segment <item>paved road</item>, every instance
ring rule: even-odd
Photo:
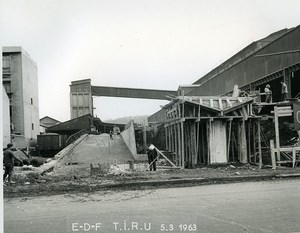
[[[212,185],[194,187],[125,191],[104,191],[91,194],[71,194],[46,197],[18,198],[4,199],[4,217],[5,233],[19,233],[88,232],[101,232],[106,233],[117,232],[121,233],[142,232],[196,232],[229,233],[252,232],[256,233],[287,232],[300,232],[300,179],[288,180]]]

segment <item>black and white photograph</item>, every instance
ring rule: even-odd
[[[1,164],[3,177],[0,187],[0,233],[180,233],[300,233],[300,9],[300,0],[222,0],[0,0],[1,91],[0,135],[2,150]]]

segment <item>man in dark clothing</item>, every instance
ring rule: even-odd
[[[147,150],[147,151],[149,166],[150,171],[156,171],[156,167],[157,153],[155,148],[154,145],[151,144]]]
[[[286,100],[288,92],[288,90],[287,85],[283,82],[285,81],[281,81],[281,100],[284,101]]]
[[[264,90],[265,92],[266,97],[265,98],[265,102],[267,103],[271,103],[272,101],[272,92],[270,88],[270,86],[271,85],[267,84]]]
[[[14,145],[10,143],[7,145],[7,149],[3,152],[3,163],[5,167],[5,172],[3,176],[3,183],[8,175],[8,182],[11,184],[16,183],[11,180],[11,178],[12,174],[14,165],[14,161],[15,159],[21,162],[22,164],[22,161],[14,155],[14,154],[11,149],[13,146]]]

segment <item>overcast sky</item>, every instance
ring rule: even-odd
[[[249,44],[281,29],[294,27],[300,24],[300,0],[277,0],[165,0],[9,0],[5,1],[0,0],[0,37],[2,46],[22,46],[36,62],[38,67],[40,117],[49,116],[61,121],[70,120],[69,94],[71,81],[88,78],[92,79],[92,85],[177,90],[179,85],[191,84],[200,78],[222,62]],[[159,101],[123,98],[96,97],[94,103],[96,108],[95,114],[103,120],[125,116],[138,115],[150,115],[157,111],[165,101]]]

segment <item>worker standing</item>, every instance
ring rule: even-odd
[[[156,171],[156,167],[157,153],[154,145],[152,143],[147,150],[147,152],[146,152],[148,156],[149,167],[150,171]]]
[[[285,81],[281,81],[281,101],[285,101],[287,97],[288,92],[287,85],[283,82]]]
[[[12,181],[11,178],[13,170],[14,165],[14,161],[15,159],[21,162],[22,164],[22,160],[21,160],[15,156],[11,149],[13,146],[13,144],[9,143],[7,146],[7,147],[3,153],[3,163],[5,167],[5,172],[3,176],[3,183],[8,175],[8,182],[9,184],[13,184],[16,183]]]
[[[272,92],[270,88],[270,86],[271,85],[267,84],[264,90],[266,96],[265,99],[266,104],[267,103],[271,103],[272,101]]]

